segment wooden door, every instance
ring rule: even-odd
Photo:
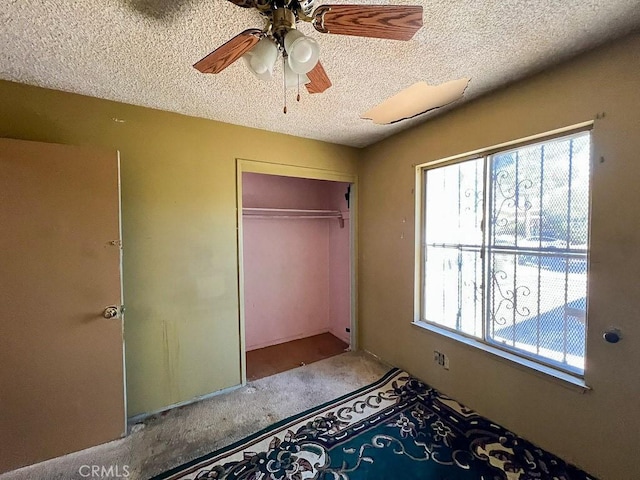
[[[0,139],[0,336],[0,473],[40,461],[116,439],[125,433],[125,417],[123,354],[123,325],[121,315],[108,319],[102,315],[106,306],[121,306],[119,174],[118,154],[89,148],[5,139]]]

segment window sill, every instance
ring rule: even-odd
[[[491,354],[499,360],[528,372],[536,375],[570,389],[583,393],[592,389],[585,383],[584,379],[575,377],[569,374],[550,367],[491,346],[468,337],[463,336],[450,331],[422,321],[415,321],[411,323],[418,328],[432,332]]]

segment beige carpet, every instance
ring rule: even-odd
[[[113,475],[92,478],[112,479],[117,478],[144,479],[234,442],[273,423],[345,394],[379,379],[390,367],[361,352],[350,352],[249,383],[245,387],[147,419],[143,424],[134,426],[131,434],[123,439],[1,475],[0,480],[71,480],[87,478],[88,467],[95,465],[111,470]],[[129,473],[129,477],[122,477],[125,471]]]

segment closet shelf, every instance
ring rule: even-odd
[[[243,210],[243,216],[247,217],[260,218],[308,219],[330,219],[335,218],[339,220],[340,226],[342,229],[344,226],[344,217],[348,218],[348,214],[343,216],[343,212],[336,210],[325,210],[303,209],[275,208],[263,208],[245,207]]]

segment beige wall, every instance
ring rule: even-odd
[[[124,261],[125,327],[128,415],[151,411],[240,383],[240,355],[236,221],[236,157],[324,169],[348,173],[356,173],[357,150],[349,148],[92,98],[0,81],[0,137],[80,145],[97,145],[121,151]]]
[[[640,35],[636,35],[466,105],[460,109],[365,149],[360,171],[361,198],[360,223],[360,318],[362,347],[403,368],[510,429],[604,479],[633,480],[640,478],[638,456],[640,441],[640,295],[638,279],[640,263]],[[586,382],[594,389],[584,394],[531,373],[483,352],[411,325],[413,314],[414,236],[414,165],[593,119],[599,111],[607,115],[595,123],[593,138],[596,159],[604,156],[604,163],[595,160],[593,172],[591,254],[589,290]],[[612,325],[620,326],[625,339],[617,345],[606,344],[601,337],[602,331]],[[431,354],[436,348],[450,356],[450,371],[435,367]]]

